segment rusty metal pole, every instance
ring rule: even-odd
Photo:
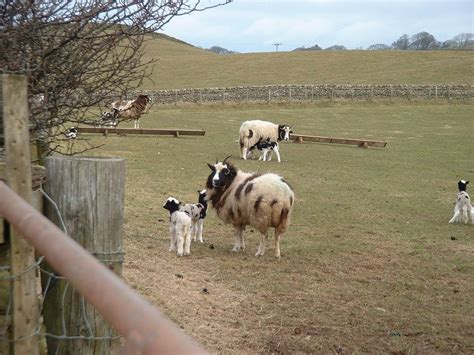
[[[73,285],[103,316],[117,331],[128,340],[123,352],[125,354],[204,354],[208,352],[186,334],[137,293],[128,286],[117,276],[92,256],[72,239],[63,233],[60,229],[21,198],[4,183],[0,180],[0,215],[17,228],[27,241],[33,245],[55,270],[70,281]]]

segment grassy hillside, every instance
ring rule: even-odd
[[[153,81],[144,82],[144,89],[171,89],[205,87],[221,87],[278,84],[308,84],[331,83],[370,84],[464,84],[473,83],[474,73],[474,52],[462,51],[331,51],[234,54],[223,56],[185,44],[161,38],[154,38],[147,43],[146,57],[160,60],[154,67]]]

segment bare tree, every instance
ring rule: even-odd
[[[409,49],[418,50],[423,50],[436,49],[440,47],[440,46],[439,42],[437,42],[434,36],[427,32],[419,32],[411,37],[411,42],[409,46]]]
[[[410,44],[410,40],[408,35],[406,34],[404,34],[396,41],[391,44],[392,48],[396,50],[405,50],[409,49]]]
[[[453,37],[452,40],[456,45],[455,48],[461,49],[465,49],[472,48],[474,43],[474,35],[471,33],[462,33]]]
[[[202,1],[198,0],[123,0],[119,1],[105,0],[3,0],[4,5],[0,6],[0,72],[25,74],[28,78],[30,105],[34,136],[47,144],[47,152],[57,151],[64,153],[78,152],[71,144],[65,145],[63,132],[67,126],[88,123],[98,118],[97,108],[103,102],[110,100],[110,95],[120,96],[139,88],[144,79],[151,75],[153,61],[144,61],[144,43],[174,18],[223,5],[233,0]]]

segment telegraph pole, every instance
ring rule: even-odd
[[[281,44],[282,46],[282,43],[273,43],[273,44],[276,48],[276,52],[278,52],[278,48]]]

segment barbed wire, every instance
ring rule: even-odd
[[[96,312],[91,312],[92,306],[88,304],[82,295],[78,294],[79,298],[76,301],[79,308],[78,315],[79,313],[81,328],[87,334],[68,334],[70,327],[68,320],[68,316],[65,312],[67,301],[71,301],[71,296],[75,291],[65,277],[53,271],[47,266],[43,256],[39,256],[35,262],[27,266],[20,272],[13,274],[11,273],[12,269],[10,265],[0,265],[0,272],[10,272],[10,274],[4,275],[0,275],[0,281],[5,284],[9,281],[17,279],[29,272],[37,269],[38,274],[43,280],[43,285],[38,305],[40,314],[43,314],[46,299],[53,288],[58,287],[58,281],[64,284],[60,294],[55,295],[60,301],[58,307],[61,311],[59,333],[49,331],[46,327],[44,331],[41,326],[45,325],[44,316],[39,318],[38,323],[35,327],[35,331],[29,334],[13,337],[9,337],[8,330],[11,323],[12,301],[12,293],[11,288],[7,291],[8,299],[4,316],[4,320],[0,334],[0,342],[5,341],[11,344],[19,342],[35,337],[56,340],[56,349],[48,349],[50,353],[58,354],[64,350],[65,342],[76,341],[86,341],[91,343],[87,346],[93,347],[92,342],[116,341],[121,338],[110,326],[106,327],[106,335],[96,334],[95,327],[97,323]],[[89,250],[88,252],[101,262],[107,264],[116,263],[122,265],[124,261],[124,253],[121,247],[117,250],[113,251],[103,251]],[[40,192],[51,205],[58,217],[60,223],[60,227],[68,236],[66,224],[57,203],[44,190],[41,181],[39,186],[35,191]]]

